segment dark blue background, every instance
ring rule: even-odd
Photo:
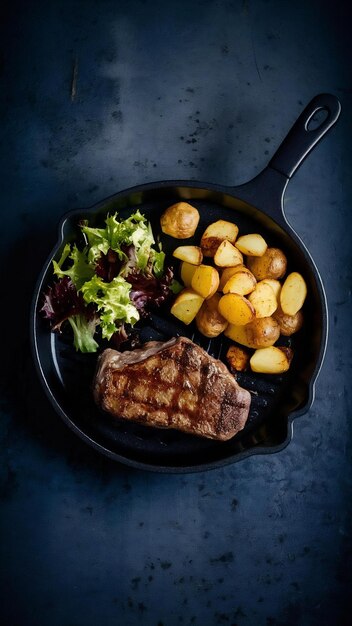
[[[351,230],[351,73],[350,20],[342,2],[258,0],[229,1],[39,1],[7,3],[2,9],[1,62],[1,397],[1,623],[28,626],[213,625],[316,626],[347,624],[351,589]],[[288,186],[285,203],[287,217],[309,248],[324,279],[330,310],[330,342],[311,412],[295,421],[293,442],[279,455],[256,457],[213,472],[185,475],[157,475],[121,467],[99,456],[74,437],[50,408],[35,374],[28,341],[28,308],[36,277],[55,240],[57,222],[66,210],[91,204],[119,190],[147,181],[186,178],[236,185],[253,177],[266,163],[306,103],[319,92],[332,92],[341,99],[342,115],[338,125],[315,150]],[[75,59],[77,63],[77,94],[71,100],[71,83]]]

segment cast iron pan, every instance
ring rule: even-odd
[[[341,106],[335,95],[323,94],[315,97],[304,110],[266,168],[252,181],[238,187],[228,187],[190,181],[167,181],[143,185],[123,191],[88,209],[70,212],[60,223],[58,242],[45,264],[34,294],[31,316],[31,334],[34,359],[44,388],[55,409],[71,429],[98,451],[117,461],[139,468],[163,472],[181,472],[202,471],[238,461],[254,454],[272,453],[283,449],[291,440],[293,419],[310,409],[314,396],[314,385],[323,360],[327,339],[328,314],[325,293],[317,268],[303,243],[285,219],[283,208],[283,198],[287,183],[307,155],[338,119]],[[65,243],[79,239],[78,220],[86,218],[93,225],[102,226],[107,213],[117,211],[124,218],[137,206],[151,222],[155,235],[160,234],[165,252],[170,256],[173,249],[183,242],[161,234],[159,219],[164,208],[182,199],[189,201],[198,208],[201,218],[194,241],[198,241],[207,224],[220,218],[235,221],[241,233],[260,232],[270,245],[282,248],[288,257],[288,271],[300,271],[308,284],[308,295],[304,308],[305,322],[303,330],[289,338],[282,338],[280,343],[294,347],[295,356],[289,372],[282,376],[268,376],[241,372],[237,377],[239,383],[252,392],[250,415],[245,429],[228,442],[216,442],[170,430],[155,429],[114,419],[98,410],[92,399],[91,386],[97,356],[77,354],[73,348],[71,335],[53,335],[39,313],[42,289],[52,281],[52,258],[58,258]],[[225,338],[207,339],[200,335],[193,324],[186,328],[165,310],[154,315],[140,327],[141,340],[166,340],[175,335],[187,335],[214,356],[223,359],[230,342]]]

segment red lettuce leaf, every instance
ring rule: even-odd
[[[156,278],[151,272],[145,273],[135,269],[126,276],[126,280],[131,284],[130,298],[142,317],[148,315],[149,311],[160,306],[169,298],[172,293],[170,288],[173,278],[173,272],[171,268],[167,268],[162,278]]]
[[[82,314],[89,319],[95,315],[95,311],[93,307],[86,305],[81,294],[77,292],[75,285],[68,276],[65,276],[54,283],[43,292],[44,303],[40,310],[44,318],[50,320],[52,326],[52,330],[60,331],[62,323],[70,317]]]

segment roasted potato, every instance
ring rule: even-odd
[[[263,237],[259,234],[254,233],[239,237],[236,242],[236,246],[240,251],[242,253],[248,256],[257,257],[263,256],[268,247]]]
[[[222,332],[223,332],[229,323],[222,317],[218,310],[218,304],[221,296],[217,292],[211,297],[204,301],[199,311],[196,316],[196,324],[199,331],[205,336],[210,338],[218,336]]]
[[[285,254],[279,248],[268,248],[263,255],[264,256],[258,257],[249,256],[247,260],[247,265],[250,270],[253,273],[257,280],[260,280],[268,278],[273,279],[279,279],[283,277],[286,272],[287,264],[287,260]]]
[[[198,225],[200,217],[198,210],[196,208],[185,202],[178,202],[165,210],[160,219],[161,228],[164,233],[178,239],[184,239],[192,237],[194,234]]]
[[[282,285],[281,284],[277,279],[264,279],[260,282],[270,285],[274,292],[278,303],[279,303],[279,297]]]
[[[238,294],[229,293],[222,296],[219,302],[219,311],[226,320],[231,323],[239,326],[247,324],[255,318],[255,310],[252,304],[245,297]]]
[[[204,301],[204,298],[197,293],[191,289],[186,288],[178,294],[171,308],[171,313],[182,322],[187,325],[191,323],[196,316]]]
[[[289,369],[293,354],[289,348],[281,348],[272,346],[264,348],[255,351],[250,360],[250,366],[253,372],[268,374],[278,374],[286,372]]]
[[[227,281],[238,271],[243,270],[247,270],[247,268],[242,264],[238,264],[238,265],[231,267],[226,267],[222,270],[220,278],[219,289],[219,291],[222,291]]]
[[[271,346],[277,341],[280,335],[280,328],[276,320],[269,316],[270,317],[256,318],[245,327],[248,343],[252,348],[262,348]]]
[[[280,305],[283,312],[292,316],[296,314],[302,307],[307,294],[307,286],[302,276],[297,272],[293,272],[288,275],[282,287],[280,294]]]
[[[213,257],[222,241],[227,240],[234,243],[238,234],[238,227],[233,223],[223,220],[218,220],[208,226],[202,236],[200,245],[202,249],[204,256],[209,257]]]
[[[272,315],[277,308],[278,304],[275,294],[271,286],[262,282],[258,282],[254,290],[249,294],[248,298],[255,310],[255,314],[257,318],[268,317]]]
[[[232,267],[243,263],[243,257],[240,251],[228,240],[224,240],[219,246],[214,256],[214,263],[219,267]]]
[[[224,335],[229,338],[233,341],[249,348],[256,348],[257,346],[250,344],[247,334],[247,328],[248,324],[246,325],[237,325],[230,323],[224,331]]]
[[[278,306],[277,310],[273,313],[273,317],[279,325],[281,334],[285,336],[290,336],[300,330],[303,324],[303,314],[300,310],[294,315],[288,315],[283,312],[280,306]]]
[[[256,318],[244,326],[237,326],[230,323],[226,330],[225,335],[240,344],[253,349],[268,347],[274,344],[278,339],[280,335],[280,328],[277,322],[271,317],[264,318]]]
[[[181,264],[180,273],[181,279],[185,287],[191,287],[191,282],[192,278],[197,266],[186,261],[183,261]]]
[[[234,274],[226,283],[223,288],[223,293],[236,293],[242,295],[246,295],[250,293],[255,289],[257,282],[254,276],[249,270],[245,269]]]
[[[226,358],[229,364],[231,369],[238,371],[243,371],[247,369],[249,363],[250,355],[247,350],[239,346],[232,345],[228,350],[226,354]]]
[[[194,273],[192,278],[191,285],[192,289],[198,293],[204,298],[209,298],[217,291],[219,284],[219,274],[217,270],[213,267],[209,265],[199,265]]]
[[[190,246],[180,246],[175,249],[173,253],[174,257],[181,260],[194,265],[200,265],[203,259],[203,255],[200,247],[196,246],[188,245]]]

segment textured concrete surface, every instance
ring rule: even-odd
[[[348,624],[351,586],[351,284],[351,96],[349,15],[341,2],[218,1],[44,1],[14,2],[3,5],[1,48],[1,175],[1,282],[2,286],[1,443],[0,489],[1,503],[1,623],[13,626],[136,626],[212,625],[317,626]],[[28,308],[36,277],[55,240],[57,221],[66,210],[91,204],[119,190],[146,181],[187,178],[232,185],[248,180],[260,171],[308,100],[319,92],[332,92],[341,99],[342,115],[338,125],[315,150],[288,186],[285,208],[288,218],[309,248],[323,276],[329,301],[330,339],[326,358],[317,386],[315,403],[309,413],[295,422],[293,442],[281,454],[253,458],[217,471],[182,476],[145,473],[119,466],[97,456],[66,428],[47,403],[33,368],[28,341]],[[75,67],[75,91],[71,93]]]

